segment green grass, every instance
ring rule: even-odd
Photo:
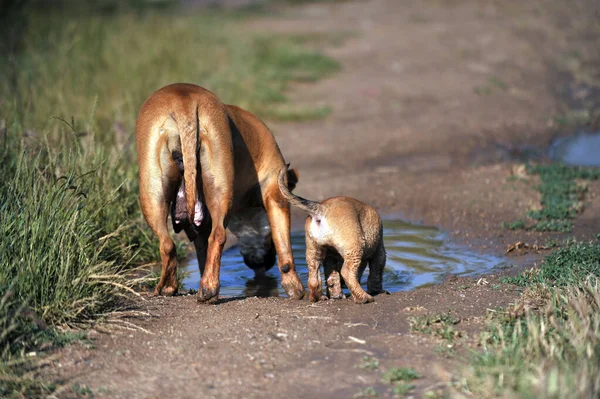
[[[522,317],[504,319],[496,322],[482,339],[483,351],[475,356],[465,374],[466,378],[462,388],[476,397],[561,398],[599,397],[600,393],[600,286],[597,279],[589,279],[579,288],[572,287],[556,289],[543,309],[538,312],[528,312]]]
[[[461,388],[476,397],[561,398],[599,397],[600,393],[600,245],[596,243],[585,243],[571,242],[545,258],[539,270],[526,271],[508,281],[526,287],[523,298],[513,307],[501,312],[494,312],[488,330],[481,335],[483,351],[476,353],[467,369],[463,373]],[[527,308],[525,299],[534,304],[532,309]]]
[[[57,13],[33,14],[23,36],[23,46],[28,49],[16,55],[14,64],[4,63],[0,68],[11,84],[1,85],[0,94],[8,100],[2,103],[3,115],[15,116],[12,122],[31,130],[33,135],[58,129],[50,118],[57,116],[86,122],[78,131],[87,132],[94,131],[111,144],[122,145],[129,142],[140,105],[155,89],[174,82],[193,82],[214,91],[224,102],[238,105],[266,118],[293,119],[322,118],[330,112],[329,108],[321,107],[293,110],[287,102],[285,92],[290,82],[313,82],[339,69],[338,63],[316,51],[308,49],[294,36],[268,35],[248,31],[238,15],[206,10],[200,13],[184,14],[175,11],[107,14],[92,13],[80,15],[76,18]]]
[[[553,286],[577,285],[582,283],[590,275],[600,278],[600,245],[592,243],[571,242],[565,247],[559,249],[546,257],[538,270],[524,272],[517,276],[505,279],[506,282],[522,286],[527,286],[533,284],[543,284]]]
[[[444,313],[442,314],[428,315],[408,318],[411,326],[411,330],[417,332],[429,335],[432,335],[450,342],[457,338],[461,337],[462,333],[453,327],[461,321],[449,313]]]
[[[7,59],[0,66],[0,173],[0,299],[0,397],[37,397],[49,395],[56,387],[36,377],[36,367],[46,351],[69,341],[54,326],[82,327],[122,305],[126,294],[138,283],[133,277],[136,265],[159,260],[157,241],[142,218],[138,198],[137,166],[134,139],[135,118],[142,103],[154,90],[173,82],[193,82],[212,90],[225,102],[237,104],[266,118],[300,120],[323,118],[331,111],[328,107],[295,108],[287,102],[285,91],[292,82],[313,82],[340,69],[337,62],[308,47],[298,37],[254,32],[244,27],[244,18],[252,13],[236,13],[214,10],[184,13],[173,7],[144,8],[142,0],[131,0],[125,4],[110,1],[94,6],[54,7],[46,10],[20,9],[0,16],[3,38],[0,49]],[[35,351],[36,357],[24,356]]]
[[[379,367],[379,361],[377,358],[368,356],[364,356],[362,359],[361,363],[356,366],[357,367],[362,369],[373,370],[377,370]]]
[[[528,165],[527,169],[529,173],[540,177],[540,183],[537,188],[541,194],[541,208],[529,211],[527,215],[532,222],[528,224],[522,219],[502,224],[503,228],[512,229],[527,229],[535,231],[549,231],[570,232],[573,228],[573,220],[583,209],[583,199],[588,187],[581,181],[586,180],[596,180],[600,178],[600,169],[574,167],[570,167],[560,163],[553,163],[544,165]]]
[[[356,399],[360,399],[375,398],[379,396],[373,387],[366,387],[358,392],[352,396],[352,398]]]
[[[383,373],[382,379],[387,383],[392,383],[400,381],[406,381],[404,382],[410,381],[421,378],[421,375],[417,371],[412,368],[393,368]]]
[[[399,396],[402,397],[406,395],[412,390],[416,387],[412,384],[407,383],[403,382],[399,382],[394,385],[394,386],[393,390],[394,394]]]

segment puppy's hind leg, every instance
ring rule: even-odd
[[[351,254],[346,254],[344,257],[344,263],[341,270],[341,274],[352,295],[354,302],[358,304],[362,304],[372,302],[374,301],[373,297],[365,292],[360,285],[358,278],[358,272],[362,262],[362,251],[361,253]]]
[[[382,239],[373,257],[369,261],[369,273],[367,283],[367,292],[371,295],[375,295],[384,292],[382,284],[383,276],[383,272],[385,267],[386,261],[386,253]]]
[[[341,262],[335,257],[328,254],[324,260],[324,271],[327,287],[328,295],[330,299],[340,299],[344,298],[344,296],[341,285],[341,278],[339,272],[341,266]]]
[[[327,299],[322,297],[322,284],[320,272],[320,267],[325,255],[323,248],[322,248],[315,243],[313,239],[308,236],[306,238],[306,257],[309,275],[308,278],[308,282],[309,298],[311,302],[316,302],[322,299]]]

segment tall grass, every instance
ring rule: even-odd
[[[72,16],[63,13],[35,14],[30,17],[28,28],[23,34],[23,45],[27,50],[18,54],[13,70],[7,70],[8,65],[0,68],[13,84],[0,87],[4,99],[2,109],[9,115],[16,115],[20,125],[35,131],[57,130],[50,118],[55,116],[89,122],[80,129],[102,131],[102,140],[119,145],[131,135],[140,105],[151,92],[172,82],[189,82],[199,84],[215,92],[224,101],[244,107],[263,117],[280,116],[276,109],[286,105],[285,91],[290,81],[313,81],[338,69],[336,62],[318,53],[302,47],[293,36],[267,35],[244,28],[243,19],[235,15],[213,11],[203,11],[189,15],[173,11],[166,11],[161,13],[133,12],[106,15],[97,13]],[[317,111],[311,114],[303,111],[310,116],[322,117]]]
[[[599,245],[576,243],[547,257],[540,271],[527,273],[518,282],[528,286],[525,296],[536,299],[542,303],[539,309],[525,307],[525,302],[521,301],[515,307],[493,317],[489,331],[482,334],[483,352],[476,354],[464,373],[461,388],[474,397],[557,398],[596,398],[600,396],[600,267]]]
[[[296,36],[270,36],[244,28],[244,15],[213,10],[184,13],[175,8],[149,9],[121,6],[98,9],[59,1],[60,6],[44,9],[15,7],[13,16],[0,15],[0,48],[7,60],[0,65],[0,247],[0,397],[31,397],[47,394],[53,387],[30,376],[31,366],[24,354],[65,340],[52,327],[58,325],[81,325],[118,306],[133,282],[129,277],[132,265],[158,259],[157,243],[142,218],[138,201],[137,166],[133,133],[138,109],[146,97],[156,89],[173,82],[197,83],[217,93],[224,101],[242,106],[264,117],[295,120],[324,117],[329,108],[295,109],[286,103],[285,90],[292,81],[314,81],[338,69],[336,62],[304,46]]]

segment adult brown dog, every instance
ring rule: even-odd
[[[306,243],[306,256],[309,272],[308,284],[310,301],[317,301],[321,298],[322,286],[319,268],[323,262],[329,296],[336,299],[343,297],[341,287],[340,274],[351,293],[355,303],[364,303],[373,302],[373,295],[383,292],[382,277],[386,259],[386,254],[383,241],[383,228],[381,218],[374,208],[353,198],[345,197],[333,197],[320,202],[309,201],[290,192],[285,182],[287,168],[283,167],[279,174],[279,187],[285,198],[293,205],[309,213],[305,223]],[[369,263],[369,273],[367,283],[367,294],[360,285],[360,278]]]
[[[196,85],[179,83],[167,86],[153,93],[141,107],[136,126],[136,140],[139,166],[140,198],[144,217],[159,239],[162,265],[161,278],[154,292],[164,295],[173,295],[178,289],[176,276],[177,262],[175,245],[168,232],[167,221],[170,205],[175,203],[172,209],[173,224],[176,230],[184,229],[195,245],[201,276],[197,299],[202,302],[218,298],[220,286],[220,264],[228,225],[233,233],[237,235],[245,262],[260,274],[274,264],[273,246],[277,254],[282,285],[290,297],[300,299],[304,294],[304,288],[297,275],[291,249],[289,205],[278,188],[278,171],[286,165],[271,132],[261,121],[249,112],[235,106],[223,104],[213,93]],[[288,175],[292,187],[298,179],[294,171],[283,177],[285,185]]]

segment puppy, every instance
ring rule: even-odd
[[[381,218],[374,208],[353,198],[345,197],[333,197],[319,203],[302,198],[292,193],[285,185],[287,166],[279,171],[278,181],[281,192],[290,204],[309,213],[305,223],[306,243],[306,258],[309,271],[308,287],[310,301],[318,301],[322,294],[322,285],[319,268],[323,262],[329,298],[343,298],[341,287],[340,274],[351,293],[355,303],[363,304],[373,302],[373,295],[383,292],[382,277],[386,261],[386,254],[383,241],[383,228]],[[360,285],[360,279],[368,263],[369,273],[366,293]]]
[[[139,168],[140,200],[144,217],[159,240],[162,265],[161,278],[154,292],[164,295],[174,295],[178,290],[176,277],[177,261],[175,246],[166,226],[170,207],[174,231],[184,230],[195,246],[201,275],[198,300],[204,302],[218,298],[220,286],[220,264],[228,227],[237,237],[245,263],[260,274],[274,265],[276,252],[283,286],[290,297],[300,299],[304,296],[304,288],[296,273],[291,249],[289,205],[278,188],[278,171],[286,164],[270,130],[253,114],[233,105],[223,104],[214,93],[195,85],[178,83],[159,89],[146,100],[140,110],[136,125],[136,140]],[[298,177],[290,170],[290,184]]]

